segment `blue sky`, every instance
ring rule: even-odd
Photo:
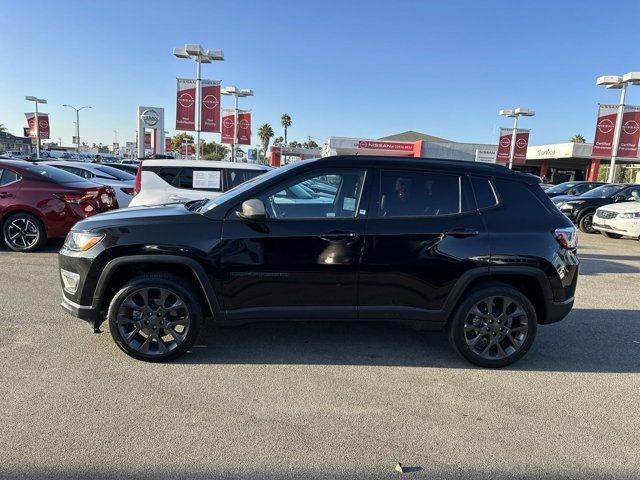
[[[194,76],[194,63],[172,57],[172,48],[189,42],[224,51],[226,60],[203,66],[203,77],[223,80],[223,84],[255,89],[255,97],[241,100],[241,106],[253,110],[255,128],[266,121],[280,135],[279,116],[287,111],[294,121],[288,138],[303,141],[310,135],[324,140],[331,135],[375,138],[407,130],[415,130],[459,141],[496,142],[498,126],[511,124],[497,116],[497,109],[518,106],[536,109],[537,116],[523,120],[521,127],[532,128],[532,144],[563,142],[577,132],[592,141],[597,103],[617,102],[619,93],[595,86],[596,76],[640,70],[636,27],[640,9],[639,1],[546,1],[523,2],[501,1],[292,1],[143,1],[132,0],[84,1],[0,0],[0,120],[16,135],[26,124],[24,112],[33,109],[23,96],[33,95],[48,99],[53,138],[62,137],[64,145],[70,143],[74,130],[75,113],[61,104],[92,105],[94,109],[81,112],[82,138],[90,142],[112,143],[117,129],[119,142],[135,139],[136,105],[164,106],[170,132],[175,124],[175,76]],[[640,104],[640,88],[632,87],[627,95],[629,104]],[[206,134],[205,138],[219,141],[219,135]]]

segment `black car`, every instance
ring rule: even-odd
[[[575,196],[581,195],[595,188],[604,184],[604,182],[578,181],[571,181],[569,182],[564,182],[551,187],[545,190],[545,193],[551,198],[562,195]]]
[[[539,180],[498,166],[472,162],[384,157],[340,156],[294,163],[259,176],[213,199],[159,207],[130,208],[79,222],[67,238],[59,256],[65,310],[91,324],[96,332],[106,319],[116,344],[131,357],[152,362],[175,358],[187,351],[209,319],[223,325],[286,320],[399,321],[427,329],[447,329],[452,346],[472,363],[487,367],[502,367],[522,358],[533,342],[538,324],[549,324],[563,319],[572,308],[578,273],[575,226],[557,210],[537,184]],[[310,185],[319,194],[297,195],[298,187]],[[527,222],[520,221],[523,207],[530,213]]]
[[[597,208],[613,203],[636,200],[640,198],[640,184],[604,184],[577,197],[569,196],[558,196],[552,199],[554,204],[585,233],[599,233],[592,227],[593,217]]]

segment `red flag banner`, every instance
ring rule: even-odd
[[[220,82],[211,80],[202,80],[201,89],[201,131],[206,132],[218,133],[221,131],[220,124],[220,107],[221,103],[220,98]]]
[[[235,113],[233,109],[224,109],[222,113],[221,143],[226,144],[230,144],[234,143],[234,139]]]
[[[38,133],[40,139],[50,139],[50,130],[49,119],[48,114],[44,113],[38,113],[38,121],[39,129]],[[32,113],[25,113],[27,120],[29,131],[29,137],[36,138],[36,120],[35,113],[31,112]]]
[[[612,153],[612,148],[614,137],[615,125],[617,117],[618,105],[612,105],[600,104],[599,110],[593,148],[592,152],[592,156],[597,157],[610,157]]]
[[[525,163],[527,150],[529,141],[529,134],[530,130],[518,129],[516,133],[515,145],[514,152],[513,165],[517,164],[521,165]]]
[[[508,164],[510,158],[511,140],[513,129],[501,128],[498,146],[497,159],[497,163]]]
[[[251,145],[251,111],[238,111],[238,124],[237,143],[241,145]]]
[[[196,101],[196,81],[192,79],[186,79],[178,78],[177,83],[176,123],[176,129],[186,131],[195,131]]]
[[[165,153],[171,153],[173,148],[172,143],[172,139],[170,138],[165,138]]]
[[[151,140],[152,140],[150,132],[145,132],[144,135],[144,145],[145,149],[150,149],[152,145]]]
[[[634,106],[625,106],[622,121],[618,146],[617,156],[625,158],[637,158],[638,154],[638,146],[640,138],[640,107]]]

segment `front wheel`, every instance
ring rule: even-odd
[[[618,239],[622,237],[622,235],[609,232],[601,231],[601,232],[605,237],[614,239]]]
[[[581,216],[578,222],[578,227],[582,232],[592,234],[597,233],[597,230],[593,228],[592,224],[593,222],[594,213],[592,211]]]
[[[135,278],[123,286],[112,299],[108,312],[110,332],[118,347],[130,356],[137,359],[150,362],[160,362],[174,359],[182,355],[192,347],[197,338],[203,317],[202,309],[197,298],[191,293],[195,289],[182,278],[160,273],[150,273]]]
[[[537,328],[537,318],[535,310],[530,300],[519,291],[507,285],[498,284],[479,289],[469,294],[456,310],[448,326],[449,340],[456,351],[472,363],[482,367],[499,368],[512,364],[524,356],[533,343]]]

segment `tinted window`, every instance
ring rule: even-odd
[[[230,189],[235,187],[249,180],[265,173],[266,172],[262,170],[244,169],[227,169],[227,182],[226,189]]]
[[[29,165],[22,167],[32,174],[51,182],[56,183],[76,183],[82,181],[79,177],[58,168],[46,165]]]
[[[103,165],[96,165],[94,168],[103,173],[115,178],[115,179],[125,181],[134,180],[134,176],[128,173],[122,171],[115,168]]]
[[[357,210],[364,181],[364,170],[340,170],[309,174],[303,178],[284,182],[277,187],[258,197],[263,201],[270,217],[275,218],[336,218],[355,217]],[[314,191],[307,186],[309,182],[317,184],[329,192]]]
[[[558,194],[564,193],[575,185],[575,182],[563,182],[546,190],[547,193],[551,193]]]
[[[606,184],[608,185],[603,185],[595,188],[583,194],[582,197],[591,198],[597,198],[601,197],[602,198],[610,196],[621,190],[625,185]]]
[[[624,196],[625,200],[637,200],[640,196],[640,186],[636,186],[626,189],[621,192],[620,191],[620,195]]]
[[[162,168],[156,169],[158,168],[144,168],[143,166],[143,170],[149,170],[154,172],[164,180],[167,184],[172,184],[178,175],[181,169],[180,167],[175,167],[171,168],[171,167]]]
[[[7,169],[3,170],[0,170],[0,185],[5,185],[9,183],[11,183],[19,179],[19,175],[12,171]]]
[[[381,176],[379,207],[378,215],[387,217],[400,216],[434,216],[461,213],[461,176],[426,172],[400,171],[382,171]]]
[[[472,183],[478,209],[491,207],[499,204],[495,192],[494,188],[489,179],[472,177]]]

